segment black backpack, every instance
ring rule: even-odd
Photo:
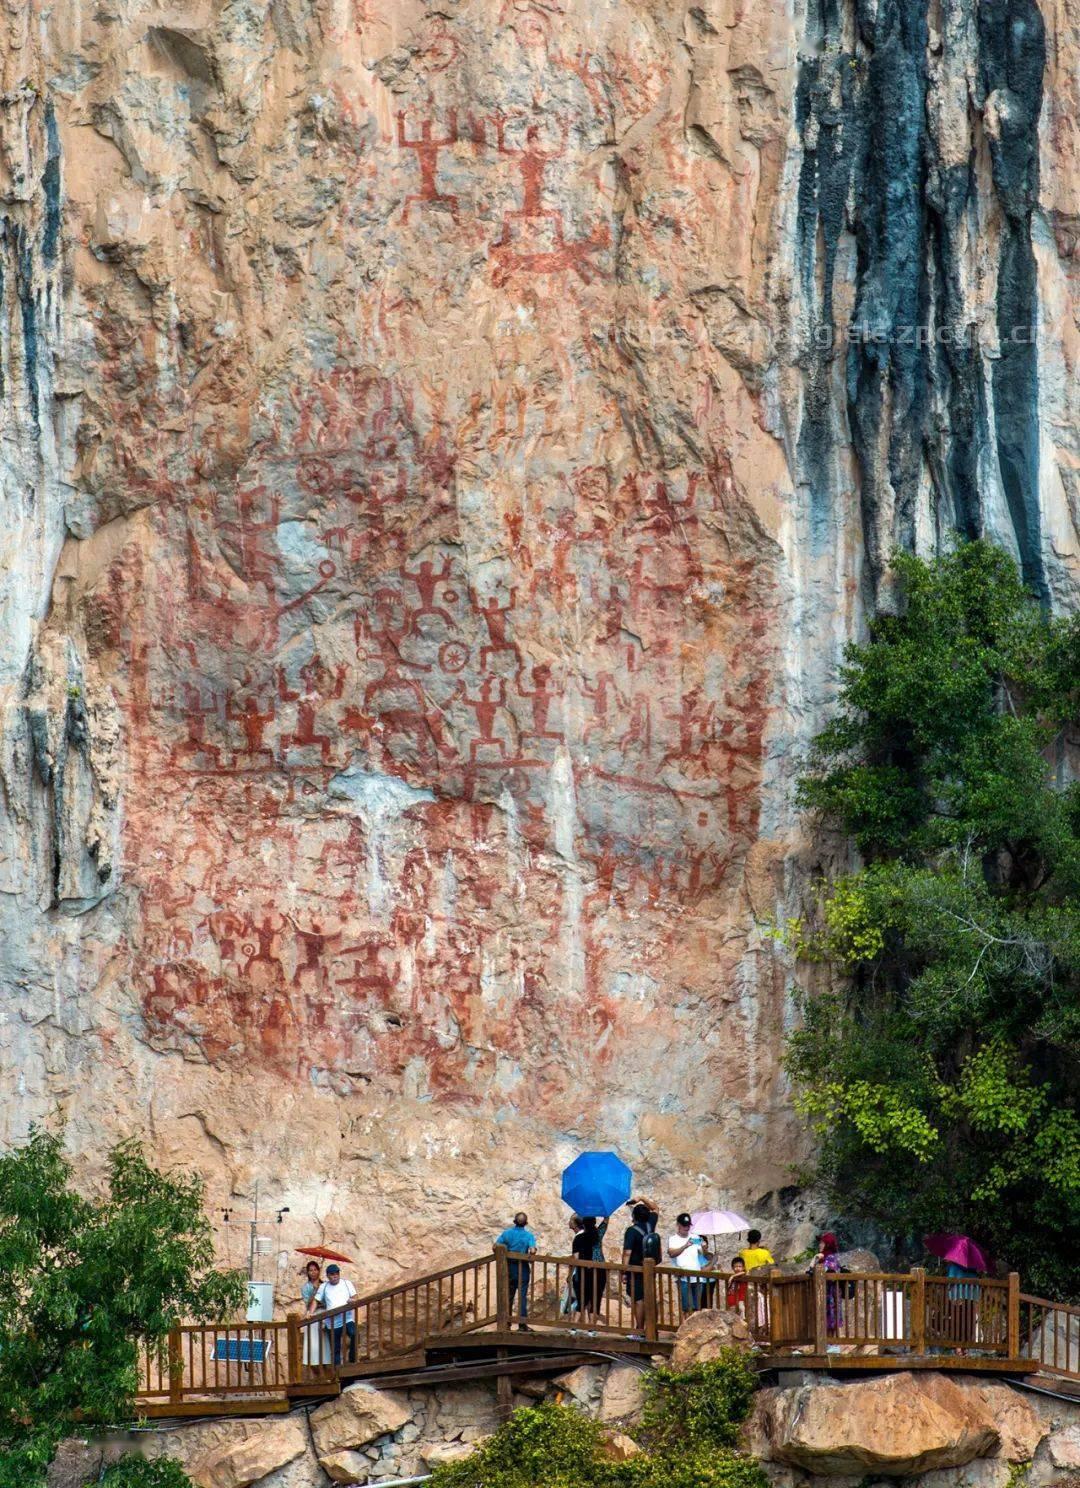
[[[662,1248],[660,1238],[654,1230],[644,1230],[643,1235],[643,1260],[660,1262],[662,1258]]]

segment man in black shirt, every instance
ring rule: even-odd
[[[643,1267],[646,1251],[646,1237],[650,1235],[649,1222],[653,1215],[646,1205],[639,1203],[634,1206],[632,1213],[633,1223],[625,1230],[621,1263],[625,1267]],[[632,1307],[635,1332],[630,1337],[643,1337],[645,1320],[644,1277],[640,1269],[625,1275],[625,1285]]]

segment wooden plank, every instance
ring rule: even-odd
[[[385,1388],[399,1389],[428,1386],[435,1387],[447,1382],[469,1382],[506,1376],[535,1376],[547,1373],[558,1373],[591,1361],[593,1356],[586,1353],[562,1353],[526,1358],[485,1361],[468,1361],[458,1364],[434,1364],[404,1373],[388,1371],[371,1377],[378,1378]],[[369,1377],[361,1373],[353,1378]]]
[[[176,1404],[164,1401],[137,1403],[139,1414],[149,1419],[164,1420],[208,1417],[251,1416],[287,1413],[291,1408],[291,1402],[286,1394],[275,1397],[244,1397],[201,1399],[189,1397]]]
[[[927,1329],[927,1298],[926,1273],[924,1268],[914,1268],[912,1272],[913,1280],[910,1311],[910,1343],[914,1355],[923,1355],[926,1349]]]

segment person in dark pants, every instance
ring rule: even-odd
[[[339,1366],[342,1362],[347,1339],[347,1362],[356,1363],[356,1325],[354,1313],[337,1313],[332,1316],[323,1318],[322,1326],[330,1335],[332,1363]],[[325,1280],[315,1295],[315,1305],[326,1314],[344,1306],[356,1297],[356,1289],[350,1281],[342,1278],[338,1264],[332,1262],[326,1266]]]
[[[509,1306],[512,1317],[516,1297],[519,1305],[518,1322],[519,1331],[528,1331],[528,1300],[531,1277],[531,1265],[527,1257],[534,1256],[537,1246],[536,1237],[528,1227],[527,1214],[520,1211],[514,1215],[514,1223],[500,1234],[495,1243],[506,1248],[508,1252]]]

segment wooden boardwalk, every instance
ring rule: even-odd
[[[400,1385],[559,1371],[596,1354],[649,1357],[668,1353],[683,1316],[679,1293],[688,1273],[651,1262],[637,1268],[538,1255],[531,1263],[527,1331],[519,1331],[511,1309],[512,1258],[499,1251],[373,1294],[311,1321],[296,1315],[271,1324],[189,1325],[174,1328],[164,1350],[144,1350],[138,1398],[140,1411],[155,1416],[246,1414],[286,1409],[297,1399],[331,1397],[351,1380],[365,1378]],[[1080,1380],[1080,1309],[1025,1295],[1015,1273],[1006,1280],[948,1280],[922,1272],[786,1275],[757,1272],[741,1281],[738,1309],[747,1322],[760,1368],[844,1370],[960,1369]],[[574,1273],[591,1277],[598,1315],[578,1321],[564,1311]],[[324,1319],[341,1324],[341,1361],[321,1362],[328,1340]],[[624,1278],[640,1278],[645,1320],[637,1330]],[[704,1274],[708,1305],[724,1308],[726,1275]]]

